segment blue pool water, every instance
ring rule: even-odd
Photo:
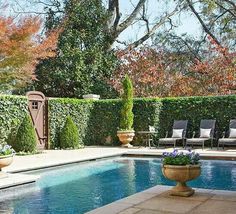
[[[174,185],[174,183],[164,178],[161,172],[161,164],[160,159],[144,159],[122,158],[117,158],[113,159],[97,161],[46,170],[38,172],[42,177],[31,187],[29,192],[20,193],[9,199],[0,201],[0,212],[22,214],[43,214],[47,213],[54,214],[75,214],[84,213],[88,211],[141,191],[156,185]],[[189,183],[190,186],[194,187],[212,189],[232,190],[236,192],[236,161],[202,161],[202,172],[199,178]]]

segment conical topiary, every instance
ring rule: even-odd
[[[67,118],[63,128],[62,129],[60,135],[60,147],[64,149],[67,148],[78,148],[79,146],[79,142],[78,129],[76,125],[73,121],[71,117],[69,116],[67,116]]]
[[[11,145],[16,152],[34,152],[36,151],[37,141],[36,134],[33,126],[32,121],[29,115],[27,115],[23,120],[21,124],[18,129],[15,139],[15,141],[11,141]]]
[[[121,113],[120,126],[120,130],[133,130],[133,120],[134,116],[132,111],[133,107],[133,88],[132,83],[127,74],[123,82],[123,88],[122,103]]]

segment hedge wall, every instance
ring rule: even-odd
[[[148,125],[153,125],[160,130],[160,136],[164,136],[166,130],[171,130],[174,119],[189,119],[189,137],[193,130],[198,131],[201,119],[217,119],[217,125],[219,133],[227,129],[230,118],[236,118],[236,96],[235,96],[201,97],[170,98],[158,99],[134,99],[134,128],[136,131],[148,129]],[[50,140],[52,148],[58,147],[58,139],[60,131],[64,124],[67,114],[71,116],[78,126],[80,138],[80,144],[91,145],[117,145],[118,141],[116,133],[119,124],[121,100],[108,100],[90,101],[74,99],[49,99],[49,116]],[[11,130],[18,126],[27,113],[27,101],[26,97],[16,96],[0,96],[0,126],[1,142],[6,140]],[[140,143],[140,136],[136,135],[134,141],[135,145]]]
[[[236,98],[235,94],[230,96],[219,96],[215,97],[213,96],[203,97],[169,98],[162,99],[162,108],[161,113],[159,118],[160,120],[160,132],[163,136],[164,130],[170,130],[174,119],[185,119],[189,120],[188,129],[188,136],[190,137],[193,130],[198,132],[201,119],[217,119],[217,130],[219,134],[226,130],[228,127],[230,119],[236,118]]]
[[[90,138],[88,142],[89,145],[93,144],[100,145],[118,145],[118,139],[116,135],[120,122],[120,116],[121,100],[101,100],[94,102],[94,110],[92,111],[90,125],[89,124],[90,130]],[[134,114],[134,130],[147,130],[149,123],[158,127],[159,117],[158,117],[161,104],[159,100],[155,99],[135,99],[134,102],[134,106],[133,110]],[[140,140],[140,136],[136,136],[135,143],[138,144]]]
[[[5,142],[8,137],[8,136],[12,129],[16,128],[21,122],[26,115],[28,111],[27,108],[27,98],[22,96],[1,95],[0,98],[0,143]]]
[[[135,131],[143,130],[147,130],[149,125],[154,125],[159,131],[159,136],[164,136],[166,131],[171,129],[174,119],[189,119],[189,137],[193,130],[199,130],[200,119],[217,119],[217,124],[219,132],[227,129],[230,118],[236,118],[236,96],[220,96],[216,97],[190,97],[155,99],[146,98],[134,99],[134,127]],[[79,129],[80,136],[80,142],[86,145],[118,145],[118,140],[116,136],[116,132],[119,124],[121,100],[109,100],[89,101],[73,99],[49,99],[49,121],[51,146],[55,148],[58,144],[58,134],[65,121],[66,115],[71,115],[73,119],[76,123]],[[136,135],[134,142],[136,145],[140,143],[140,136]]]
[[[89,127],[89,122],[93,108],[94,103],[90,101],[81,100],[77,99],[61,98],[57,98],[59,99],[49,99],[48,103],[49,111],[49,131],[50,135],[49,142],[50,148],[55,148],[59,147],[59,135],[68,115],[70,115],[75,123],[77,124],[79,131],[79,144],[88,144],[87,140],[89,134],[90,134],[88,129]]]

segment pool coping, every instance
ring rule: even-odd
[[[156,186],[116,201],[85,213],[88,214],[132,214],[136,213],[139,214],[148,213],[152,214],[157,213],[169,213],[173,214],[178,213],[190,213],[201,214],[204,212],[201,210],[207,211],[203,213],[211,214],[212,213],[217,214],[221,214],[222,211],[217,212],[217,210],[209,210],[208,204],[215,203],[222,204],[222,203],[229,207],[226,209],[230,209],[229,205],[235,209],[236,201],[236,191],[232,191],[218,190],[208,189],[194,188],[195,192],[193,196],[189,197],[169,196],[169,190],[173,187],[162,185],[156,185]]]
[[[12,188],[24,185],[33,183],[37,181],[40,177],[39,175],[28,175],[17,173],[19,174],[10,173],[6,173],[7,177],[1,178],[0,181],[0,191],[3,190]]]
[[[84,158],[76,160],[63,162],[65,161],[52,164],[44,164],[43,166],[24,168],[25,169],[11,170],[6,172],[11,173],[17,173],[26,172],[43,169],[56,167],[66,165],[84,162],[95,161],[101,159],[112,158],[121,156],[126,157],[156,157],[160,158],[162,155],[163,151],[155,151],[154,149],[154,152],[148,151],[132,151],[132,149],[128,149],[128,151],[120,152],[114,153],[116,154],[103,155],[95,156],[92,158]],[[206,160],[223,160],[236,161],[236,151],[235,154],[217,154],[207,153],[208,152],[200,154],[200,158]]]
[[[32,167],[18,170],[9,171],[8,173],[10,174],[14,174],[28,172],[39,170],[41,170],[51,168],[63,166],[79,163],[84,163],[88,162],[93,161],[104,159],[114,158],[115,157],[119,157],[123,155],[117,154],[113,155],[108,155],[91,158],[86,158],[73,161],[62,162],[54,164],[47,164],[43,166],[36,167]]]

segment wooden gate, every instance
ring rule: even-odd
[[[37,148],[40,149],[45,149],[47,148],[48,140],[48,111],[47,100],[44,95],[43,93],[36,91],[29,91],[31,92],[27,92],[26,96],[28,97],[28,107],[36,133],[38,141]]]

